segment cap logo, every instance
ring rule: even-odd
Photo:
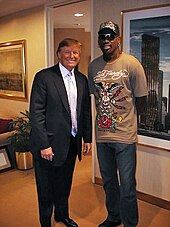
[[[103,29],[105,28],[109,28],[110,29],[117,35],[119,35],[119,29],[118,25],[114,23],[111,21],[107,21],[105,22],[100,25],[99,32]]]

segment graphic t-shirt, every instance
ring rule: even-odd
[[[125,143],[133,143],[137,141],[137,118],[135,106],[135,97],[147,96],[147,86],[145,74],[143,68],[138,60],[134,57],[128,54],[122,53],[119,58],[109,64],[104,61],[102,56],[96,59],[90,64],[89,69],[89,84],[90,92],[95,95],[96,109],[96,142],[113,142],[115,141]]]

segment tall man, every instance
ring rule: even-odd
[[[31,150],[33,154],[35,162],[35,173],[38,196],[40,221],[42,227],[51,227],[51,218],[54,206],[54,217],[57,222],[59,221],[63,222],[66,226],[74,227],[79,226],[69,216],[69,212],[68,201],[71,188],[73,172],[75,164],[76,155],[81,161],[82,137],[84,141],[84,149],[83,153],[86,154],[89,152],[91,145],[91,119],[90,98],[88,88],[88,84],[86,76],[79,72],[76,66],[77,66],[80,60],[81,48],[81,44],[76,40],[69,38],[60,41],[57,52],[59,63],[49,68],[44,69],[37,73],[34,79],[32,88],[30,106],[30,114],[32,130],[30,137],[30,142]]]
[[[120,37],[118,25],[111,21],[108,21],[101,24],[98,33],[98,43],[103,55],[95,59],[89,66],[89,83],[90,91],[95,97],[97,115],[96,118],[96,130],[97,152],[100,170],[102,176],[104,188],[106,195],[106,206],[108,213],[108,215],[105,221],[98,226],[101,227],[112,227],[120,225],[122,221],[125,227],[133,227],[137,225],[138,221],[138,215],[135,174],[136,168],[136,153],[137,131],[137,112],[140,114],[144,105],[147,93],[147,85],[144,71],[139,61],[134,57],[125,53],[120,51]],[[119,171],[119,179],[117,173]]]

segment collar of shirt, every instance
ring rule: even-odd
[[[59,62],[59,66],[62,76],[66,89],[67,91],[68,87],[68,83],[67,81],[68,77],[68,74],[70,74],[70,71],[67,69]],[[71,72],[72,81],[76,89],[77,89],[75,77],[74,72],[74,68]]]
[[[59,62],[59,66],[62,76],[64,80],[67,78],[68,74],[70,74],[70,71],[67,69]],[[74,70],[73,68],[72,71],[71,71],[73,83],[75,83],[75,79]]]

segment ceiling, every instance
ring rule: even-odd
[[[52,0],[26,0],[28,1],[22,0],[0,0],[0,17],[6,16],[13,13],[17,13],[17,12],[35,7],[42,5],[45,5],[53,8],[54,12],[53,14],[54,16],[54,26],[60,28],[67,28],[65,27],[74,28],[85,28],[86,31],[90,31],[90,0],[77,1],[75,0],[70,1],[68,0],[60,0],[56,1]],[[75,18],[74,13],[82,13],[85,15],[82,17],[76,17]]]

